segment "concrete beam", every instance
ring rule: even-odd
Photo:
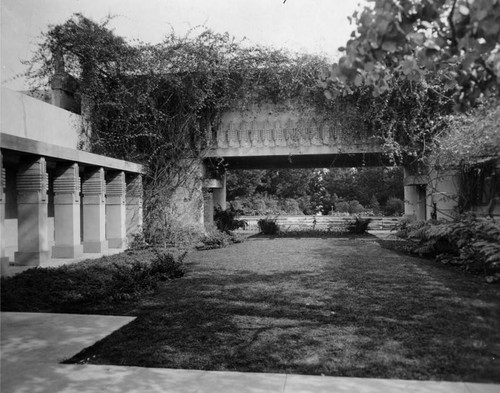
[[[111,169],[135,173],[142,173],[143,169],[142,165],[122,160],[112,158],[83,151],[46,143],[30,139],[7,134],[0,133],[0,148],[7,150],[11,150],[18,154],[23,153],[31,155],[42,156],[53,159],[55,161],[68,161],[75,162],[82,166],[101,167],[107,169]]]
[[[357,154],[338,154],[282,155],[260,156],[222,156],[229,169],[258,169],[267,168],[271,169],[286,168],[326,168],[333,167],[390,166],[391,164],[386,156],[380,153],[361,153]]]

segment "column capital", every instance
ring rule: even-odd
[[[109,171],[106,175],[106,204],[125,204],[125,198],[127,189],[126,184],[125,177],[125,173],[122,171]]]
[[[103,168],[92,168],[85,171],[82,186],[82,193],[84,197],[84,204],[89,203],[104,203],[105,201],[106,188],[105,173]]]
[[[35,203],[48,203],[47,193],[48,187],[48,176],[46,168],[46,161],[44,157],[40,157],[38,158],[32,159],[21,163],[17,177],[17,187],[18,203],[21,204],[26,203],[30,204]]]
[[[56,172],[53,184],[55,196],[55,204],[74,203],[79,203],[80,199],[81,184],[80,180],[78,163],[63,163],[57,165]]]

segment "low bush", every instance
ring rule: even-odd
[[[241,228],[245,228],[249,224],[244,220],[240,220],[236,218],[243,213],[241,212],[243,211],[235,209],[231,204],[226,210],[223,210],[219,207],[215,207],[214,222],[216,226],[219,231],[224,232],[228,234],[232,231]]]
[[[115,255],[54,268],[33,268],[11,277],[1,277],[1,311],[62,312],[81,311],[82,307],[94,306],[108,302],[115,302],[133,299],[144,293],[155,290],[160,282],[180,277],[184,274],[183,261],[185,253],[177,256],[154,249],[131,251]]]
[[[491,282],[500,280],[500,224],[491,218],[479,218],[472,215],[466,215],[453,222],[443,222],[433,221],[408,223],[399,233],[404,237],[415,242],[412,248],[412,252],[422,255],[434,257],[443,263],[461,266],[466,270],[486,275],[487,281]]]
[[[401,218],[394,226],[391,230],[396,232],[396,236],[403,238],[408,238],[409,233],[411,233],[421,228],[427,224],[433,223],[434,221],[419,220],[408,218]]]
[[[279,226],[277,222],[277,216],[273,218],[268,217],[258,220],[257,224],[258,224],[261,233],[267,235],[275,235],[279,233]]]
[[[207,233],[196,248],[199,250],[214,249],[223,248],[235,243],[241,243],[244,239],[236,234],[226,232],[222,232],[214,228]]]
[[[166,214],[165,216],[156,220],[149,220],[147,225],[144,228],[144,242],[155,247],[162,248],[174,248],[187,249],[193,246],[200,241],[201,234],[199,228],[195,225],[187,224],[171,214]]]
[[[346,228],[349,233],[354,234],[364,234],[367,232],[369,224],[370,224],[371,220],[370,218],[362,218],[358,216],[356,216],[354,220],[350,221],[346,224]]]
[[[404,212],[404,201],[398,198],[392,197],[390,197],[387,201],[383,209],[384,215],[389,216],[401,216]]]

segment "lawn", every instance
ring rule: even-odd
[[[331,238],[270,238],[255,236],[242,243],[223,249],[191,252],[186,259],[187,272],[184,277],[162,284],[156,292],[137,301],[106,305],[80,311],[139,316],[136,320],[74,357],[69,362],[212,370],[225,370],[341,376],[485,382],[500,382],[500,286],[487,284],[480,278],[418,258],[406,256],[380,247],[374,237]]]

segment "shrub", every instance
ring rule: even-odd
[[[335,203],[335,211],[341,213],[348,213],[349,211],[349,203],[345,201],[340,201]]]
[[[396,236],[403,238],[407,238],[410,233],[412,233],[426,225],[428,222],[424,220],[417,220],[409,218],[401,218],[395,226],[390,230],[396,232]]]
[[[266,235],[275,235],[279,233],[279,226],[277,223],[277,215],[275,218],[271,218],[267,217],[263,219],[258,220],[258,225],[261,233],[265,234]]]
[[[243,238],[237,235],[226,232],[222,232],[216,229],[209,231],[201,241],[200,245],[196,247],[199,250],[215,249],[227,247],[232,244],[242,242]]]
[[[187,224],[170,215],[165,217],[163,221],[159,220],[154,223],[150,222],[148,229],[145,232],[145,242],[156,247],[163,248],[173,247],[180,248],[190,248],[199,241],[201,235],[198,227]]]
[[[226,210],[222,210],[220,207],[215,207],[214,222],[218,230],[222,232],[228,233],[239,228],[244,228],[248,225],[246,221],[235,218],[243,212],[241,210],[237,210],[231,205]]]
[[[37,268],[29,269],[15,276],[1,278],[1,307],[3,311],[32,311],[59,312],[82,311],[82,307],[90,307],[111,302],[115,302],[137,298],[141,294],[154,290],[163,281],[180,277],[185,273],[182,262],[185,254],[178,256],[151,250],[132,251],[54,268]]]
[[[148,248],[150,246],[146,241],[144,233],[141,228],[139,228],[137,233],[133,234],[132,239],[132,241],[129,245],[129,249],[134,250],[140,250]]]
[[[423,255],[433,256],[444,263],[462,266],[464,269],[485,274],[488,281],[495,281],[500,279],[500,224],[491,218],[478,218],[472,215],[466,215],[454,222],[444,222],[430,221],[422,224],[418,222],[408,225],[407,234],[408,239],[418,242],[413,248],[413,252]]]
[[[351,200],[353,201],[349,201],[349,205],[348,210],[350,214],[358,214],[364,211],[364,207],[356,200]]]
[[[384,214],[388,216],[401,216],[404,212],[404,203],[401,199],[393,197],[390,197],[387,201],[385,206],[384,209]]]
[[[348,232],[352,234],[365,234],[371,221],[371,219],[367,218],[362,218],[356,215],[355,220],[351,221],[348,222],[346,226]]]

